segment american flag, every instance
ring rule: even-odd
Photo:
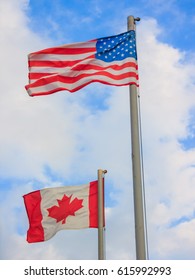
[[[66,90],[70,92],[74,92],[93,82],[98,82],[109,85],[122,86],[132,84],[138,85],[137,60],[136,46],[135,31],[129,31],[118,35],[101,38],[80,43],[69,44],[57,47],[50,48],[29,54],[28,58],[29,70],[29,84],[25,86],[27,91],[30,96],[45,95],[51,94],[62,90]]]

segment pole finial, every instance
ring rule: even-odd
[[[140,21],[142,19],[140,17],[136,17],[135,19],[134,17],[134,21]]]
[[[132,16],[128,16],[127,21],[127,25],[128,31],[133,30],[135,30],[136,21],[140,21],[140,18],[138,17],[134,18],[134,16],[130,15]]]

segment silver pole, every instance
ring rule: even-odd
[[[131,132],[132,154],[132,158],[133,180],[134,202],[134,207],[135,229],[136,253],[136,260],[146,260],[146,247],[145,226],[143,200],[143,187],[141,163],[140,140],[139,130],[138,113],[138,103],[137,99],[138,99],[137,89],[136,85],[130,85],[130,106],[131,128]],[[128,30],[135,30],[135,20],[140,20],[139,18],[135,18],[132,16],[128,16]]]
[[[105,170],[98,169],[98,260],[104,260],[105,258],[104,238],[104,193],[103,178],[105,173],[107,173],[107,171]]]

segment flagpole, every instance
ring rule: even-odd
[[[138,116],[138,98],[137,89],[136,85],[133,84],[129,86],[130,90],[130,106],[131,128],[131,133],[132,155],[132,160],[133,182],[134,208],[135,228],[136,253],[136,260],[143,260],[147,259],[146,254],[146,237],[144,208],[143,199],[143,185],[142,174],[141,163],[140,140],[140,134]],[[128,31],[135,30],[135,21],[139,21],[141,18],[135,18],[132,16],[128,16]]]
[[[98,260],[104,260],[105,258],[104,238],[104,185],[103,178],[105,173],[107,173],[107,170],[104,170],[98,169]]]

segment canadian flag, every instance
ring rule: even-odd
[[[98,228],[98,181],[94,181],[84,185],[52,188],[47,188],[29,193],[23,196],[26,209],[29,221],[29,228],[27,232],[27,240],[29,243],[45,241],[54,236],[59,230],[66,229]]]

